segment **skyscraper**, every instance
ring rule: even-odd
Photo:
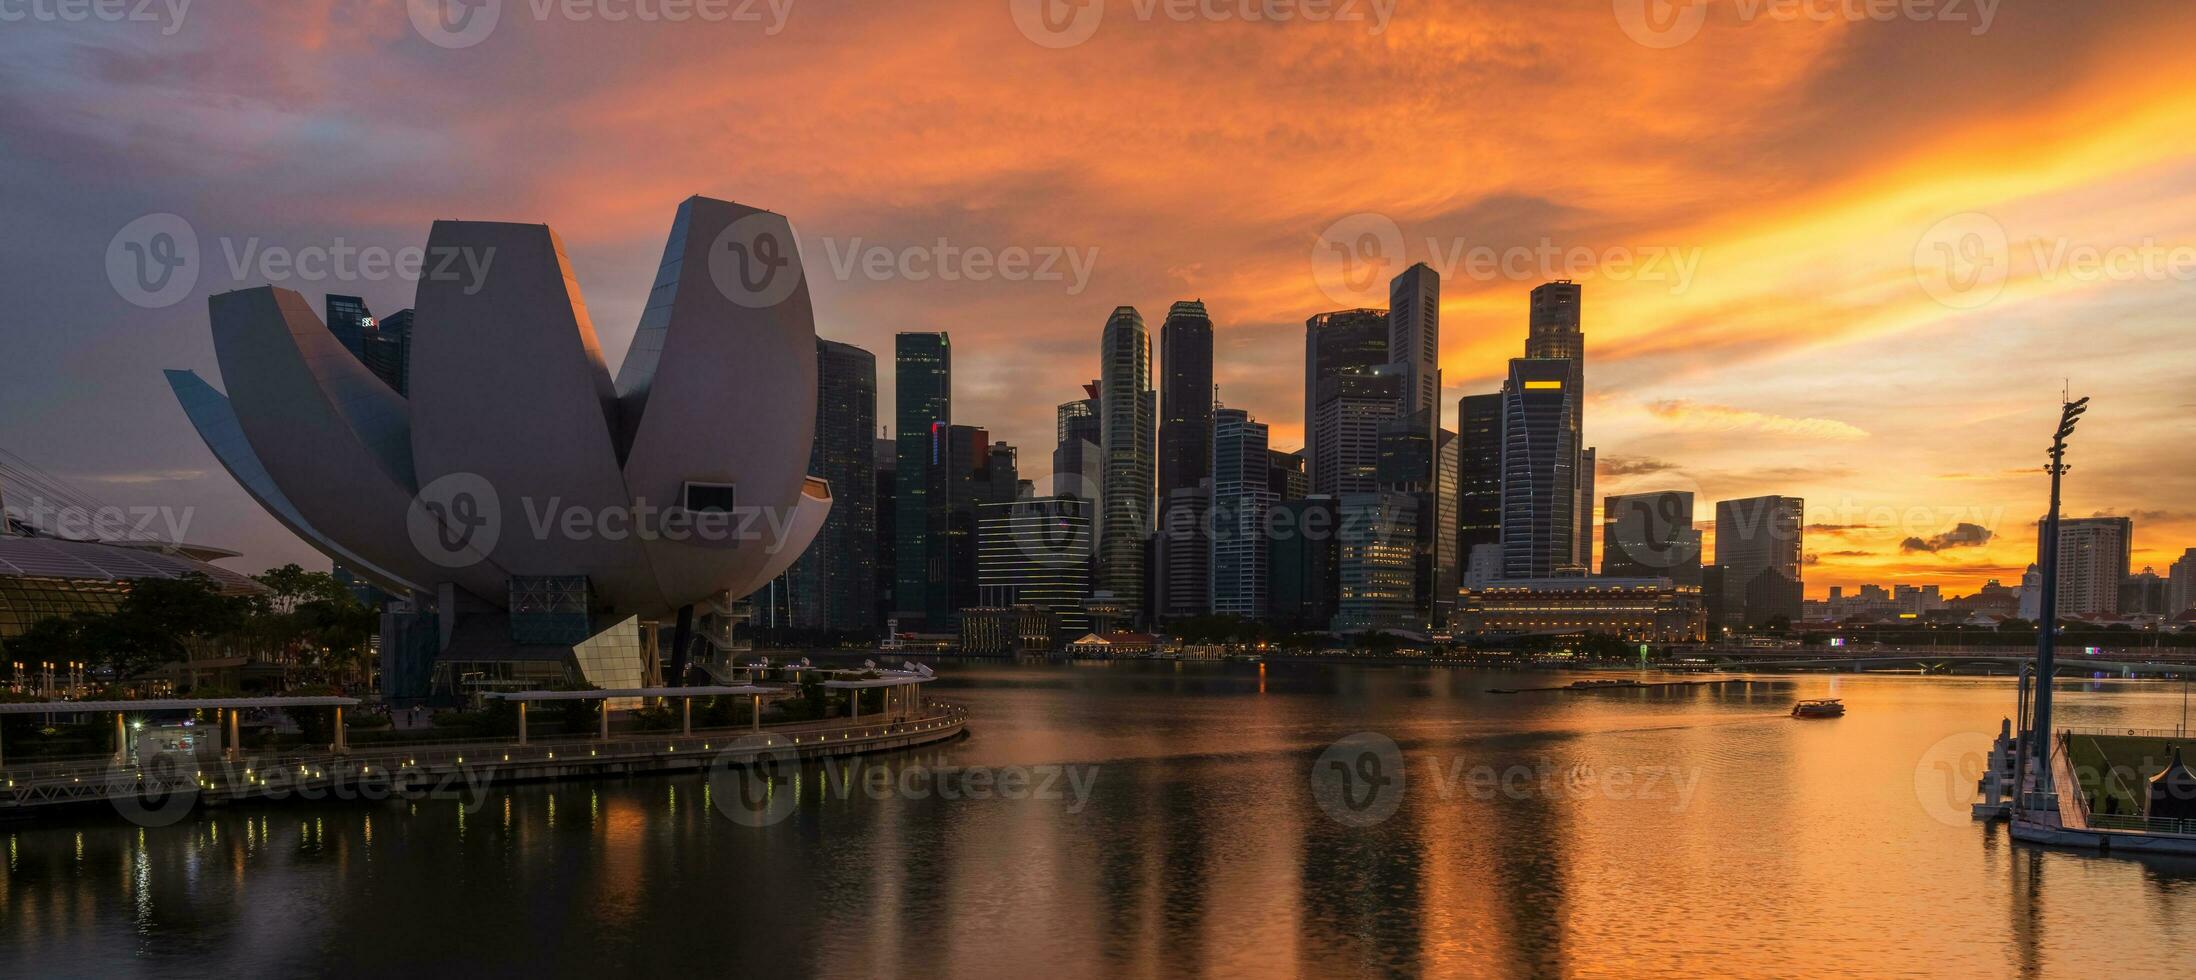
[[[1163,499],[1173,490],[1196,487],[1209,475],[1213,418],[1213,324],[1201,301],[1184,301],[1173,304],[1161,328],[1159,369],[1161,373],[1160,396],[1161,419],[1158,432],[1158,494]]]
[[[1318,413],[1318,392],[1321,381],[1344,372],[1378,367],[1389,363],[1387,311],[1367,308],[1318,314],[1306,320],[1306,334],[1304,421],[1305,419],[1307,470],[1312,473],[1313,492],[1328,493],[1333,491],[1322,488],[1317,475],[1323,467],[1320,436],[1313,422]]]
[[[1414,495],[1390,492],[1344,494],[1339,500],[1338,609],[1333,628],[1338,631],[1385,630],[1411,631],[1420,627],[1415,601],[1417,534],[1417,499]]]
[[[977,574],[979,510],[985,504],[1010,502],[1016,499],[1018,482],[1016,449],[1002,442],[994,444],[987,429],[959,424],[948,426],[943,457],[947,475],[945,550],[945,610],[942,618],[933,615],[928,621],[948,623],[948,630],[957,628],[960,610],[981,604]]]
[[[1527,356],[1537,358],[1565,358],[1583,361],[1584,355],[1581,321],[1582,289],[1571,280],[1557,280],[1540,285],[1531,291],[1528,329]]]
[[[1309,475],[1305,466],[1306,460],[1303,451],[1289,452],[1268,449],[1268,489],[1275,501],[1299,499],[1310,494]]]
[[[945,475],[946,430],[951,424],[951,347],[947,333],[905,332],[896,336],[896,364],[895,563],[897,567],[895,601],[903,629],[945,630],[949,617],[946,543],[948,498]]]
[[[1693,527],[1694,496],[1688,491],[1660,491],[1612,496],[1606,499],[1602,528],[1604,537],[1601,575],[1619,578],[1665,577],[1680,585],[1701,586],[1701,533]]]
[[[1312,493],[1332,495],[1373,492],[1380,488],[1379,467],[1383,432],[1396,422],[1403,389],[1403,377],[1393,365],[1380,365],[1340,370],[1320,380],[1311,403],[1314,409],[1306,421],[1307,434],[1317,450],[1310,460]]]
[[[1053,455],[1053,479],[1052,494],[1056,496],[1074,496],[1095,502],[1099,496],[1103,470],[1100,445],[1102,438],[1097,396],[1098,382],[1094,381],[1085,386],[1087,397],[1059,404],[1057,411],[1056,434],[1057,446]]]
[[[2189,548],[2169,567],[2167,593],[2168,601],[2166,615],[2169,619],[2196,607],[2196,548]]]
[[[1579,393],[1573,384],[1574,362],[1566,359],[1521,358],[1510,361],[1510,372],[1503,391],[1503,424],[1501,540],[1504,578],[1543,578],[1584,573],[1577,555],[1576,509],[1578,450],[1575,431],[1569,424]]]
[[[1721,589],[1727,612],[1734,613],[1735,625],[1759,626],[1780,615],[1791,621],[1799,619],[1802,593],[1804,502],[1796,497],[1766,496],[1717,502],[1714,563],[1722,569]]]
[[[1463,555],[1459,547],[1458,515],[1461,502],[1459,476],[1461,446],[1458,434],[1442,428],[1436,432],[1435,479],[1430,501],[1434,516],[1431,521],[1421,520],[1421,540],[1431,539],[1431,594],[1424,603],[1431,627],[1437,630],[1449,627],[1454,617],[1463,568]]]
[[[363,339],[373,317],[362,297],[327,294],[325,306],[327,328],[354,357],[364,360]]]
[[[1284,500],[1274,508],[1272,525],[1276,530],[1268,542],[1269,566],[1268,620],[1277,627],[1289,630],[1326,630],[1332,627],[1339,595],[1339,539],[1340,517],[1336,498],[1314,495],[1307,498]]]
[[[410,342],[415,313],[410,308],[376,320],[371,328],[366,328],[361,340],[361,359],[372,373],[400,395],[409,395]]]
[[[1458,548],[1461,561],[1468,562],[1473,549],[1481,545],[1499,545],[1501,537],[1502,498],[1503,394],[1496,393],[1463,396],[1459,401],[1458,446]]]
[[[1397,275],[1390,283],[1390,305],[1387,320],[1389,357],[1401,370],[1404,378],[1402,415],[1427,434],[1429,455],[1433,449],[1432,432],[1440,427],[1439,317],[1440,275],[1423,263],[1417,263]]]
[[[1560,358],[1572,361],[1571,387],[1579,393],[1570,406],[1569,425],[1579,448],[1573,524],[1578,540],[1573,563],[1580,567],[1591,567],[1595,536],[1594,450],[1587,447],[1583,435],[1585,352],[1581,326],[1582,288],[1571,280],[1555,280],[1532,289],[1530,296],[1528,331],[1525,354],[1529,358]]]
[[[1213,497],[1209,478],[1196,487],[1175,489],[1160,500],[1159,520],[1152,551],[1152,607],[1160,619],[1169,620],[1205,615],[1211,611],[1211,561],[1210,512]]]
[[[983,504],[979,510],[979,582],[981,601],[987,606],[1033,605],[1051,612],[1061,632],[1078,637],[1089,630],[1089,619],[1083,608],[1089,597],[1092,518],[1096,508],[1092,502],[1072,497],[1036,497]]]
[[[789,572],[792,624],[800,628],[860,631],[869,629],[875,613],[874,581],[877,540],[875,487],[876,361],[874,354],[853,345],[817,339],[817,398],[816,419],[808,472],[823,477],[832,488],[833,505],[819,534]]]
[[[1256,619],[1265,616],[1268,599],[1268,557],[1265,531],[1269,511],[1276,501],[1269,487],[1268,427],[1252,419],[1244,409],[1222,408],[1214,414],[1212,473],[1211,603],[1214,613]]]
[[[2132,534],[2131,518],[2110,516],[2087,518],[2060,518],[2057,595],[2057,615],[2114,615],[2120,613],[2119,591],[2130,570]],[[2038,522],[2039,566],[2041,562],[2043,521]]]
[[[896,439],[874,438],[873,443],[876,538],[873,577],[874,587],[872,624],[881,629],[897,616],[898,607],[894,600],[898,573],[896,557],[897,539],[896,521],[897,511],[896,503],[898,447]]]
[[[1101,449],[1104,460],[1103,493],[1097,533],[1098,548],[1096,578],[1097,591],[1109,592],[1114,602],[1131,609],[1142,608],[1145,595],[1145,538],[1151,522],[1156,441],[1156,393],[1152,386],[1150,336],[1141,316],[1132,306],[1121,306],[1110,315],[1102,333],[1100,393]]]

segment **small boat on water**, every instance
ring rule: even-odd
[[[1797,702],[1791,712],[1791,717],[1801,719],[1835,718],[1843,716],[1845,709],[1840,699],[1810,699]]]
[[[1572,689],[1584,690],[1589,689],[1636,687],[1642,686],[1638,681],[1627,679],[1589,679],[1574,681],[1568,686]]]

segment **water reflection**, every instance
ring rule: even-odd
[[[1884,972],[1976,973],[2165,972],[2196,954],[2184,924],[2196,913],[2196,862],[2134,861],[2028,849],[1978,825],[1938,819],[1917,797],[1916,769],[1947,735],[1993,731],[2012,700],[2009,680],[1877,677],[1841,679],[1854,713],[1835,722],[1796,723],[1782,715],[1795,697],[1825,695],[1830,678],[1780,677],[1717,687],[1493,696],[1488,687],[1541,686],[1556,680],[1460,671],[1233,665],[957,666],[938,694],[971,705],[972,737],[943,748],[804,768],[782,790],[798,797],[786,820],[747,827],[720,814],[721,789],[699,775],[487,788],[484,797],[215,809],[169,828],[139,828],[116,819],[7,827],[0,890],[0,974],[238,972],[284,975],[338,963],[354,974],[472,961],[540,971],[858,976],[1033,973],[1050,976],[1490,975]],[[1391,819],[1364,830],[1330,820],[1308,791],[1314,758],[1336,737],[1382,732],[1405,753],[1405,794]],[[2178,691],[2105,682],[2064,699],[2070,725],[2170,726],[2179,711]],[[1087,784],[1058,777],[1053,794],[1008,794],[1006,772],[1091,766]]]

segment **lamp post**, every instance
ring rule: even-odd
[[[2052,683],[2055,667],[2057,576],[2062,477],[2069,467],[2064,461],[2068,439],[2086,408],[2089,397],[2063,404],[2061,420],[2049,451],[2050,462],[2046,468],[2051,477],[2050,502],[2042,534],[2043,544],[2042,590],[2038,636],[2036,684],[2032,730],[2034,742],[2037,804],[2048,807],[2056,806],[2051,766],[2052,716]]]

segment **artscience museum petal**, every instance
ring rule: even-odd
[[[168,373],[180,403],[217,459],[272,516],[331,559],[397,596],[384,617],[384,689],[392,699],[459,698],[483,689],[572,679],[606,687],[685,682],[688,663],[713,673],[733,604],[793,564],[817,534],[832,503],[829,485],[807,473],[816,394],[814,319],[796,238],[783,215],[696,196],[680,206],[631,349],[613,380],[562,241],[547,225],[443,220],[434,224],[410,322],[405,390],[399,392],[324,324],[298,292],[267,286],[214,295],[208,306],[224,393],[189,371]]]

